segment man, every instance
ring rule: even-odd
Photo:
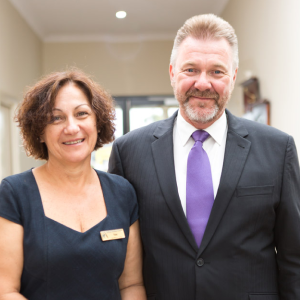
[[[144,249],[144,278],[148,299],[163,300],[280,300],[300,299],[300,183],[299,164],[293,138],[273,128],[233,116],[225,107],[233,90],[238,68],[238,54],[237,39],[233,28],[224,20],[213,15],[200,15],[189,19],[177,33],[171,57],[170,76],[175,95],[179,103],[179,111],[170,118],[131,132],[117,140],[114,144],[109,165],[109,171],[125,177],[131,182],[136,190],[139,203],[141,231]]]

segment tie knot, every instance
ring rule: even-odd
[[[195,131],[192,135],[192,136],[195,142],[198,141],[200,141],[202,143],[209,137],[209,133],[205,132],[207,131],[200,130]]]

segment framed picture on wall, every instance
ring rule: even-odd
[[[243,116],[243,118],[244,118],[258,122],[264,124],[270,125],[270,104],[267,100],[263,100],[263,102],[262,103],[258,103],[252,106],[252,109],[247,111]]]
[[[242,118],[244,118],[265,124],[270,125],[270,103],[267,99],[262,99],[260,95],[259,82],[257,78],[253,77],[246,81],[241,84],[243,86],[244,106],[245,113]]]

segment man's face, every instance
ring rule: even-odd
[[[237,70],[233,70],[233,65],[232,50],[229,44],[224,38],[220,39],[196,39],[192,37],[187,37],[182,43],[178,50],[175,66],[170,65],[170,77],[175,96],[179,103],[180,111],[185,120],[197,128],[204,129],[208,127],[218,119],[224,111],[226,105],[230,98],[236,78]]]

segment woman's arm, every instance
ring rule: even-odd
[[[137,220],[130,228],[127,248],[127,252],[125,262],[124,270],[122,274],[119,279],[119,286],[122,300],[145,300],[147,299],[145,290],[143,282],[142,271],[142,248],[139,227],[139,223]]]
[[[0,300],[25,300],[25,298],[19,293],[20,289],[20,282],[23,266],[23,227],[4,218],[0,217]]]

